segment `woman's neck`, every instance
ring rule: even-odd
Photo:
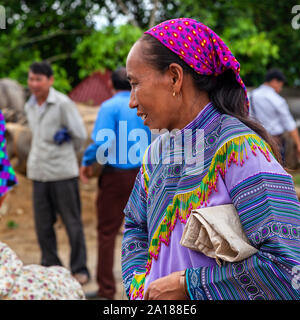
[[[181,106],[179,115],[176,128],[178,129],[182,129],[196,118],[200,111],[202,111],[206,105],[210,102],[210,100],[207,93],[206,92],[202,92],[194,95],[192,99],[191,100],[191,96],[186,99],[185,100],[183,96],[182,98],[182,106]]]

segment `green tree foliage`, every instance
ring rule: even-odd
[[[287,77],[290,86],[300,86],[300,61],[299,57],[300,47],[300,29],[296,30],[292,28],[291,22],[294,16],[291,12],[293,7],[300,2],[296,0],[281,1],[267,0],[260,1],[256,0],[249,0],[245,1],[240,1],[239,5],[243,11],[248,12],[248,13],[259,32],[265,32],[268,39],[279,48],[278,54],[278,58],[272,57],[266,67],[277,67],[284,71]]]
[[[285,72],[290,86],[300,85],[300,61],[298,57],[300,50],[300,31],[292,28],[291,23],[293,16],[291,12],[293,6],[297,4],[296,0],[281,1],[269,0],[173,0],[169,1],[155,0],[42,0],[35,1],[22,0],[18,1],[4,0],[0,3],[6,8],[7,30],[0,30],[0,77],[11,77],[26,85],[28,66],[35,60],[47,60],[52,63],[55,73],[55,86],[66,93],[84,77],[96,70],[113,69],[120,65],[124,65],[126,58],[131,46],[144,30],[151,26],[167,19],[182,17],[190,17],[201,21],[210,27],[223,38],[241,64],[241,71],[243,78],[248,86],[255,86],[262,82],[266,70],[271,67],[278,67]],[[105,13],[109,26],[96,31],[93,17],[100,12]],[[118,20],[119,15],[129,22],[121,27],[116,27],[114,23]]]
[[[270,68],[275,67],[279,68],[286,74],[289,86],[300,85],[300,61],[299,57],[300,47],[300,30],[294,30],[291,25],[292,18],[291,9],[300,1],[294,0],[283,1],[267,0],[197,0],[199,1],[190,0],[176,1],[171,1],[172,6],[168,0],[169,8],[168,15],[174,17],[180,17],[184,16],[194,18],[201,21],[210,27],[226,41],[226,43],[231,49],[241,64],[241,72],[247,85],[253,86],[257,85],[263,81],[265,72]]]
[[[252,86],[258,85],[264,80],[264,75],[269,68],[277,67],[284,71],[287,77],[289,86],[300,86],[300,61],[298,57],[300,50],[300,31],[292,28],[291,23],[293,16],[291,12],[293,6],[297,5],[297,0],[280,1],[272,0],[190,0],[173,0],[169,1],[143,0],[112,0],[104,2],[109,21],[113,22],[117,14],[128,17],[128,22],[143,29],[147,29],[152,25],[167,19],[182,17],[188,17],[197,19],[210,27],[223,38],[226,43],[231,49],[241,64],[241,73],[247,85]]]
[[[83,36],[93,31],[94,26],[91,17],[95,3],[89,0],[85,1],[64,0],[28,1],[26,0],[16,1],[5,0],[0,3],[5,8],[7,21],[5,30],[0,30],[0,78],[7,77],[14,78],[24,85],[26,84],[28,66],[35,60],[47,60],[52,63],[56,79],[55,86],[59,89],[66,92],[70,90],[72,84],[77,81],[78,69],[76,61],[71,56],[77,45],[81,41]]]
[[[80,69],[79,74],[80,78],[83,78],[97,70],[103,71],[106,69],[113,70],[119,66],[124,66],[126,63],[126,58],[131,47],[138,38],[142,35],[142,31],[140,28],[129,25],[124,25],[117,27],[110,26],[100,31],[96,31],[87,37],[80,43],[78,45],[73,55],[77,62]]]
[[[271,42],[268,38],[266,32],[258,32],[257,28],[250,19],[244,18],[236,18],[234,26],[230,26],[225,27],[222,33],[222,38],[228,45],[233,53],[241,63],[241,75],[248,84],[258,85],[262,81],[261,77],[265,72],[268,65],[272,59],[278,60],[279,56],[279,47]]]

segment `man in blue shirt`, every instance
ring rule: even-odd
[[[113,299],[116,289],[113,273],[113,264],[115,240],[123,221],[123,212],[129,197],[137,174],[140,167],[143,155],[150,141],[150,130],[143,123],[142,119],[138,117],[135,110],[129,108],[130,92],[131,88],[127,79],[126,68],[120,68],[112,73],[111,80],[114,96],[101,105],[94,127],[92,134],[93,143],[87,147],[83,156],[82,163],[80,170],[80,175],[82,182],[87,182],[92,173],[92,164],[97,162],[104,166],[102,173],[98,181],[97,209],[98,223],[98,255],[97,278],[99,288],[96,293],[87,294],[87,298],[102,298]]]

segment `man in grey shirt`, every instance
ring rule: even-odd
[[[284,161],[284,146],[283,133],[288,131],[295,144],[298,158],[300,160],[300,140],[296,123],[290,112],[289,107],[285,99],[279,95],[285,82],[285,78],[282,72],[276,69],[270,69],[265,76],[265,82],[256,89],[253,90],[250,95],[250,115],[259,121],[265,128],[278,142],[281,148],[281,154]]]
[[[30,67],[28,75],[28,86],[32,94],[29,100],[25,105],[25,111],[32,134],[32,142],[27,164],[27,177],[33,180],[33,200],[35,225],[38,239],[42,254],[41,264],[45,266],[62,265],[57,253],[56,237],[54,227],[56,220],[56,214],[59,213],[66,228],[71,247],[70,267],[73,275],[82,285],[89,281],[89,274],[86,264],[86,249],[81,214],[81,205],[78,182],[79,171],[76,153],[82,148],[87,136],[84,125],[76,106],[67,96],[55,90],[52,86],[54,80],[51,66],[45,62],[35,62]]]

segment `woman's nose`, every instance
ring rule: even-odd
[[[129,107],[133,109],[133,108],[137,108],[138,105],[136,99],[135,94],[132,89],[131,91],[129,105]]]

